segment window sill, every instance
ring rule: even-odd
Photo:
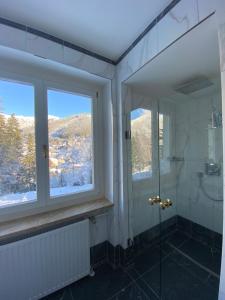
[[[67,225],[81,220],[87,218],[92,217],[106,212],[114,205],[108,200],[104,198],[101,199],[93,200],[82,204],[70,206],[71,207],[62,208],[52,211],[37,214],[32,216],[16,219],[11,221],[5,222],[0,223],[0,245],[5,244],[29,237],[35,235]]]

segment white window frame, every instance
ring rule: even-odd
[[[63,201],[71,201],[75,199],[78,199],[82,197],[96,197],[100,194],[101,190],[102,176],[100,176],[100,157],[101,149],[99,141],[101,140],[100,129],[98,118],[101,114],[100,113],[100,107],[98,99],[96,92],[77,88],[68,84],[60,84],[55,82],[45,81],[44,87],[44,91],[47,99],[47,93],[49,89],[61,92],[70,93],[75,95],[79,95],[90,98],[92,101],[92,133],[93,141],[92,139],[93,167],[93,182],[94,188],[91,190],[81,192],[62,196],[51,197],[51,199],[49,194],[48,196],[50,200],[56,203],[60,203]],[[47,134],[46,141],[46,145],[49,145],[48,140],[48,132]],[[48,103],[46,99],[46,104],[47,106],[45,111],[48,112]],[[46,114],[44,118],[49,118]],[[49,187],[48,189],[49,193],[50,191]]]
[[[130,110],[129,119],[129,125],[130,129],[129,129],[131,133],[131,140],[130,144],[131,160],[130,165],[131,163],[131,173],[132,181],[135,182],[139,182],[146,181],[150,180],[153,176],[153,168],[154,170],[153,161],[154,156],[153,145],[153,131],[154,127],[153,118],[153,110],[151,106],[150,108],[142,107],[141,106],[136,108],[131,111]],[[137,109],[141,109],[146,110],[150,112],[151,112],[151,119],[149,123],[150,125],[151,123],[151,134],[150,138],[152,146],[152,151],[151,156],[152,161],[151,170],[151,175],[144,176],[137,177],[139,176],[134,176],[132,166],[132,136],[131,119],[131,113]],[[142,172],[137,173],[140,174],[142,174]],[[150,149],[149,150],[150,152]]]
[[[73,84],[69,83],[68,84],[59,80],[43,80],[25,75],[12,72],[8,72],[0,71],[0,80],[5,80],[11,82],[19,82],[17,83],[32,85],[34,88],[34,105],[35,109],[34,113],[35,119],[35,135],[36,157],[37,191],[37,200],[35,201],[20,203],[3,207],[0,208],[0,216],[16,218],[27,214],[27,212],[33,214],[41,212],[48,211],[62,207],[70,206],[76,204],[82,203],[100,198],[104,196],[104,191],[103,162],[102,158],[103,152],[103,128],[102,123],[103,119],[102,106],[102,99],[100,90],[85,85],[81,85],[77,84],[75,79]],[[63,196],[53,197],[50,198],[49,179],[49,170],[48,157],[44,159],[43,152],[43,145],[48,145],[48,113],[47,90],[52,89],[64,92],[67,92],[88,97],[92,99],[92,119],[93,125],[92,129],[93,133],[93,161],[94,165],[93,172],[93,180],[94,188],[91,190],[71,194]]]

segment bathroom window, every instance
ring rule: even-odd
[[[66,206],[77,201],[88,201],[101,197],[103,188],[101,155],[102,149],[101,113],[100,100],[95,91],[90,90],[76,89],[76,86],[64,83],[53,83],[37,79],[31,80],[21,76],[17,82],[17,76],[12,75],[11,79],[0,79],[0,204],[1,212],[14,213],[28,208],[33,209],[50,205],[60,206],[64,201]]]
[[[29,84],[19,82],[0,80],[0,207],[36,201],[37,197],[36,188],[36,157],[35,124],[34,103],[35,105],[34,94],[34,87]]]
[[[159,116],[159,153],[160,167],[160,171],[162,175],[170,172],[170,116],[165,114],[160,113]]]
[[[82,96],[72,93],[50,89],[48,91],[48,129],[49,151],[49,168],[50,190],[50,197],[64,196],[70,194],[79,193],[85,191],[92,190],[94,186],[93,177],[93,130],[92,99],[88,97]]]
[[[131,114],[131,146],[132,176],[134,180],[147,178],[152,176],[152,114],[151,110],[139,108],[132,111]]]

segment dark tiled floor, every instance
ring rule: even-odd
[[[143,300],[147,299],[154,300],[160,299],[160,290],[161,292],[161,300],[217,300],[218,296],[219,279],[210,272],[203,268],[204,266],[215,273],[219,271],[221,253],[212,251],[212,249],[182,233],[178,231],[172,234],[165,240],[161,243],[161,251],[159,246],[153,246],[143,251],[132,260],[125,267],[114,270],[108,265],[103,265],[97,268],[96,273],[94,277],[87,277],[43,299],[46,300],[108,300]],[[195,261],[199,262],[196,265]]]
[[[220,274],[221,254],[220,252],[205,245],[193,239],[190,239],[184,243],[180,248],[180,250],[198,262],[205,267],[211,270],[217,274],[219,275]]]
[[[149,298],[145,293],[138,285],[137,283],[133,282],[129,285],[129,286],[123,289],[117,294],[111,298],[109,299],[112,300],[122,300],[133,299],[148,300]]]
[[[184,300],[212,300],[217,299],[217,291],[212,287],[205,284],[199,279],[195,276],[188,272],[183,266],[179,265],[173,260],[168,256],[162,263],[161,269],[162,271],[162,279],[161,283],[162,299],[169,300],[181,299]],[[160,265],[157,265],[148,272],[143,275],[142,279],[158,294],[160,293],[160,282],[158,279],[160,272]]]
[[[127,268],[128,270],[132,268],[131,267],[136,270],[137,274],[135,279],[141,274],[142,274],[147,271],[156,264],[160,262],[160,250],[159,246],[154,246],[147,249],[134,258],[130,263]]]

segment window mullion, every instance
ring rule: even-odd
[[[47,102],[47,90],[44,84],[41,81],[36,84],[35,93],[35,99],[36,133],[36,151],[37,173],[37,197],[40,204],[42,206],[46,205],[47,201],[49,198],[49,181],[48,158],[48,151],[47,152],[44,150],[48,150],[48,123]]]

